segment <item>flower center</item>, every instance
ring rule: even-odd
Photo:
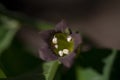
[[[72,36],[69,35],[65,33],[56,33],[53,37],[51,42],[52,48],[55,54],[56,54],[62,57],[63,56],[70,54],[73,50],[74,48],[74,44]]]

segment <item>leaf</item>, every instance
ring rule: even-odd
[[[101,80],[101,75],[97,73],[97,72],[90,68],[84,69],[80,67],[77,67],[76,72],[77,80]]]
[[[18,22],[14,20],[10,19],[9,19],[5,16],[1,16],[0,14],[0,57],[1,55],[1,54],[10,44],[15,34],[18,29]],[[1,67],[0,69],[0,78],[6,78],[6,76],[3,71]],[[0,68],[2,64],[0,63],[1,64],[0,66]],[[3,67],[3,66],[2,65],[2,67]]]
[[[3,70],[4,70],[7,76],[7,80],[45,80],[44,75],[41,73],[43,73],[42,66],[42,61],[38,58],[30,54],[32,54],[31,52],[26,50],[23,46],[21,42],[17,41],[19,40],[15,38],[9,48],[5,50],[1,56],[0,61],[1,59],[1,62],[4,66]]]
[[[77,66],[76,68],[76,72],[77,80],[109,80],[110,74],[114,60],[117,53],[117,51],[115,50],[113,50],[110,56],[109,55],[106,59],[102,60],[105,62],[105,65],[103,69],[103,74],[99,74],[98,72],[91,68],[84,68]],[[97,54],[97,53],[96,52],[96,54]],[[99,66],[99,65],[98,64],[98,66]]]
[[[4,16],[0,16],[0,56],[3,50],[4,51],[10,44],[13,38],[19,27],[19,23],[16,21],[12,19],[10,19]]]
[[[24,48],[21,42],[20,42],[15,38],[9,48],[5,50],[1,56],[0,61],[1,59],[1,62],[4,67],[3,69],[8,77],[12,77],[22,75],[24,73],[30,72],[30,71],[34,70],[37,66],[41,64],[41,60],[38,58],[30,54],[33,54],[25,49]],[[40,69],[42,74],[42,68],[38,67],[40,68],[39,71]]]
[[[53,24],[41,21],[42,22],[36,22],[36,27],[40,30],[46,30],[53,29],[54,24],[53,26]]]
[[[112,54],[109,56],[108,55],[108,59],[107,57],[104,61],[106,64],[103,71],[104,71],[103,77],[102,80],[109,80],[110,74],[114,61],[117,54],[117,50],[113,50]]]
[[[6,78],[6,76],[2,69],[0,67],[0,78]]]
[[[58,63],[60,62],[56,60],[56,61],[47,62],[43,64],[43,73],[45,76],[46,80],[53,80],[56,72],[58,68],[60,63]]]

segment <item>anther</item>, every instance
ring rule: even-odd
[[[65,54],[69,54],[69,50],[67,49],[63,49],[63,53]]]
[[[56,50],[58,47],[57,43],[55,46]]]
[[[60,56],[63,56],[63,51],[61,50],[58,52]]]
[[[67,39],[68,42],[70,42],[72,38],[71,36],[68,36]]]
[[[57,39],[54,35],[54,39],[53,37],[52,41],[55,45],[57,43]]]

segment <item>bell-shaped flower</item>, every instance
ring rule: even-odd
[[[75,52],[78,47],[81,43],[82,41],[80,35],[81,34],[76,33],[71,31],[65,23],[66,22],[62,21],[56,25],[55,29],[51,30],[42,31],[39,33],[42,38],[42,39],[44,43],[39,49],[39,52],[40,58],[46,61],[58,60],[57,59],[65,66],[68,67],[70,67],[74,61],[75,55],[76,57],[76,52]]]

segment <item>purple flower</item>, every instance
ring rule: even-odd
[[[69,67],[71,66],[73,62],[76,55],[75,51],[82,41],[80,35],[74,32],[71,32],[71,31],[65,23],[66,22],[62,21],[61,22],[57,24],[54,30],[41,31],[40,34],[40,35],[42,38],[44,42],[42,46],[39,48],[39,52],[40,58],[46,61],[48,61],[57,60],[57,59],[62,63],[63,63],[64,66]]]

